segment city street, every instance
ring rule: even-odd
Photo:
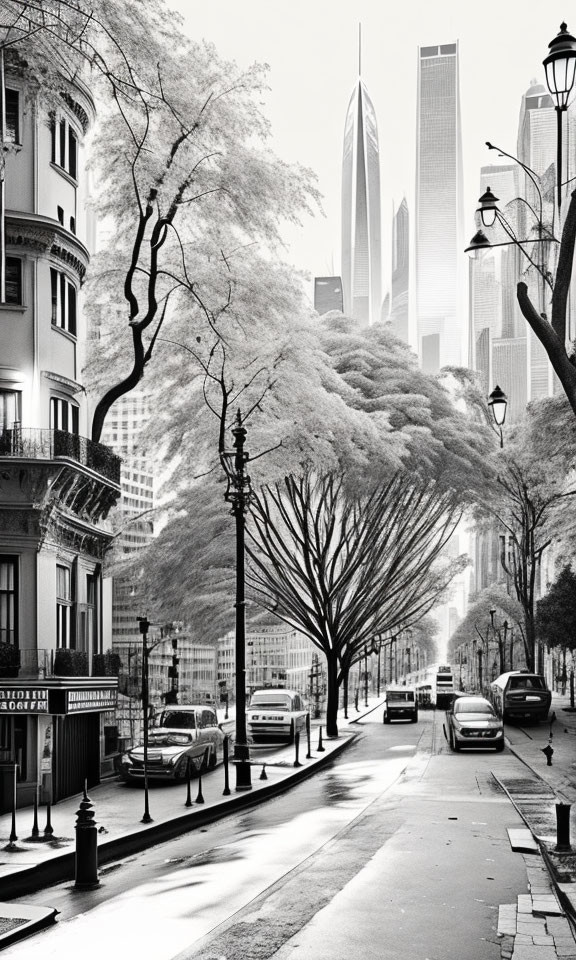
[[[46,958],[72,956],[82,943],[83,960],[101,956],[103,950],[116,957],[127,946],[142,959],[205,958],[339,958],[348,953],[351,942],[362,959],[409,957],[413,960],[486,960],[500,957],[497,927],[499,904],[512,903],[527,887],[523,856],[512,852],[505,828],[523,825],[511,804],[492,779],[491,769],[509,773],[522,764],[507,751],[499,755],[474,751],[451,755],[442,733],[443,714],[421,712],[419,723],[382,724],[380,708],[359,723],[360,737],[338,760],[282,797],[103,868],[99,890],[78,893],[68,882],[26,898],[27,903],[55,906],[61,913],[56,926],[5,951],[6,960],[27,960],[41,953]]]

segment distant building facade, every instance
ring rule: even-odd
[[[359,78],[350,99],[345,123],[342,172],[342,243],[341,260],[344,312],[365,325],[377,322],[381,315],[382,286],[379,145],[375,110],[364,83]]]
[[[341,277],[337,276],[332,276],[328,277],[316,277],[314,281],[314,308],[319,315],[334,311],[343,312],[344,306],[343,300],[342,281]]]
[[[415,285],[418,350],[423,369],[431,373],[448,364],[462,364],[466,358],[465,288],[467,280],[463,258],[462,155],[459,86],[459,60],[458,43],[418,47],[415,245]]]
[[[392,260],[390,310],[388,318],[396,335],[405,342],[409,342],[409,247],[409,216],[406,198],[404,198],[393,216],[392,229]]]

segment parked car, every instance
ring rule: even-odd
[[[415,688],[400,686],[387,688],[384,695],[384,704],[383,723],[388,723],[393,720],[404,719],[408,719],[412,722],[417,722],[418,718],[418,704]]]
[[[306,730],[308,712],[299,693],[293,690],[280,688],[278,689],[268,688],[255,691],[252,695],[247,713],[247,734],[254,742],[268,740],[285,740],[292,743],[298,731],[302,736]]]
[[[446,714],[445,733],[451,749],[457,751],[464,747],[471,747],[494,748],[498,753],[504,749],[504,737],[503,722],[497,715],[491,703],[483,697],[466,695],[455,698]]]
[[[192,771],[212,769],[221,757],[224,734],[219,725],[215,709],[206,705],[173,705],[162,710],[158,717],[157,724],[149,730],[148,739],[147,770],[149,779],[170,780],[183,780],[186,776],[189,763]],[[122,779],[129,781],[144,780],[144,746],[140,744],[127,752],[122,758],[120,771]]]
[[[490,696],[496,712],[503,720],[508,721],[516,719],[532,720],[536,722],[547,720],[551,702],[551,693],[547,688],[545,678],[538,674],[527,671],[510,671],[500,675],[490,686]]]

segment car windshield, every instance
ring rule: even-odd
[[[276,694],[260,694],[257,696],[253,697],[249,707],[254,708],[263,708],[289,710],[291,709],[291,700],[289,696],[284,696]]]
[[[454,712],[460,714],[478,714],[491,716],[494,715],[494,711],[489,703],[481,701],[463,700],[457,700],[454,705]]]
[[[181,729],[195,729],[195,717],[193,712],[164,711],[160,716],[158,725],[161,727]]]
[[[150,743],[154,746],[164,746],[185,745],[192,742],[192,735],[189,733],[170,733],[160,731],[156,732],[151,730],[150,735]]]
[[[386,695],[388,702],[413,702],[414,698],[413,692],[403,691],[388,691]]]
[[[513,690],[522,689],[533,689],[544,690],[545,686],[543,678],[539,676],[518,676],[510,677],[509,689]]]

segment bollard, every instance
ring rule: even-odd
[[[542,748],[542,752],[545,754],[547,762],[547,766],[552,766],[552,757],[554,753],[554,748],[549,744],[544,748]]]
[[[325,752],[325,748],[323,747],[322,732],[322,725],[320,725],[319,730],[319,737],[318,741],[317,752]]]
[[[355,706],[356,712],[359,712],[359,708],[358,704],[359,700],[359,693],[356,689],[354,702]]]
[[[229,737],[226,735],[223,742],[223,760],[225,783],[223,793],[224,797],[230,795],[231,791],[229,785]]]
[[[17,792],[17,779],[18,765],[14,763],[13,780],[12,803],[11,830],[9,841],[9,845],[13,845],[18,838],[16,832],[16,814]]]
[[[571,804],[567,803],[559,802],[555,804],[556,811],[557,839],[555,850],[558,852],[571,852],[572,848],[570,842],[570,818]]]
[[[202,765],[198,772],[198,793],[196,799],[196,804],[204,804],[204,798],[202,792]]]
[[[34,796],[34,800],[33,825],[31,834],[32,838],[37,838],[40,832],[38,825],[38,788],[36,785]]]
[[[303,766],[299,761],[300,734],[299,730],[295,734],[294,743],[295,741],[295,760],[293,766],[298,767]]]
[[[188,807],[192,806],[191,793],[191,778],[190,763],[190,759],[188,756],[187,760],[186,771],[187,789],[187,793],[186,797],[185,806]]]
[[[308,712],[306,715],[306,724],[307,746],[307,751],[306,758],[309,759],[312,757],[311,750],[311,734],[310,715]]]
[[[259,779],[262,780],[267,780],[268,778],[266,772],[266,763],[263,763],[262,770]]]
[[[87,795],[85,780],[83,796],[77,815],[76,829],[75,878],[75,888],[83,890],[92,889],[99,887],[98,870],[97,834],[93,805]]]
[[[47,800],[46,807],[46,825],[43,832],[46,837],[50,837],[55,833],[51,824],[51,803]]]

